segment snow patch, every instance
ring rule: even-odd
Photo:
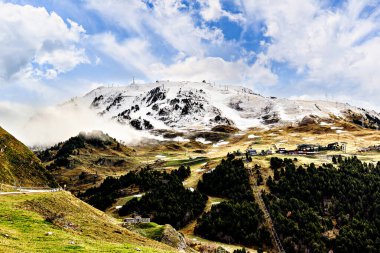
[[[178,142],[190,142],[190,140],[186,138],[180,137],[182,136],[178,136],[173,139],[171,140]]]
[[[331,130],[342,130],[345,128],[343,127],[331,126],[331,128],[330,126]]]
[[[206,144],[210,144],[213,142],[209,141],[208,141],[204,138],[198,137],[200,138],[196,138],[195,141],[200,143],[204,144],[208,145]]]
[[[229,144],[229,142],[221,140],[222,141],[220,141],[217,143],[213,144],[213,147],[218,147]]]
[[[313,137],[303,137],[302,139],[306,141],[313,141],[316,139]]]

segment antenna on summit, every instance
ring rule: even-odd
[[[131,84],[135,85],[135,78],[133,76],[133,83]]]

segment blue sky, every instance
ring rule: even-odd
[[[44,1],[32,0],[0,1],[0,91],[0,116],[15,108],[19,111],[24,109],[55,105],[75,96],[80,96],[98,86],[105,84],[125,85],[130,83],[133,77],[142,82],[151,82],[159,79],[200,81],[204,79],[219,83],[243,85],[265,95],[295,98],[337,100],[361,106],[379,110],[380,88],[380,72],[378,66],[380,55],[380,6],[377,0],[346,1],[308,0],[134,0],[123,1],[111,0],[56,0]]]

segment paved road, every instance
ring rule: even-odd
[[[50,189],[43,189],[45,190],[39,189],[20,189],[19,191],[9,192],[0,192],[0,195],[9,195],[26,194],[40,193],[55,192],[61,191],[64,189],[60,188],[54,188]]]

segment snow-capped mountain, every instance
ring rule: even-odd
[[[369,127],[378,127],[380,120],[380,114],[338,102],[293,100],[262,96],[245,87],[235,86],[218,85],[202,82],[177,82],[161,81],[156,83],[146,84],[133,84],[122,87],[100,87],[79,98],[75,98],[61,106],[80,106],[89,107],[101,117],[114,120],[124,124],[129,124],[139,130],[146,129],[172,128],[179,129],[202,129],[222,124],[233,125],[241,129],[252,127],[259,127],[283,124],[301,123],[306,119],[323,119],[340,118]]]

